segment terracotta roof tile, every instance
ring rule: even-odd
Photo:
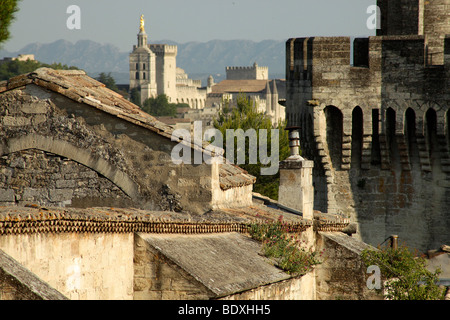
[[[212,87],[212,94],[234,93],[245,92],[260,92],[265,90],[268,82],[267,80],[224,80],[217,84]]]

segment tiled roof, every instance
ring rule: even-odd
[[[242,92],[247,93],[254,93],[261,92],[265,90],[268,82],[267,80],[224,80],[217,84],[212,87],[212,94],[234,93],[238,93]]]
[[[0,234],[49,233],[78,232],[109,232],[116,233],[137,232],[152,233],[185,234],[219,233],[232,232],[247,233],[250,224],[279,219],[281,213],[285,216],[285,220],[293,231],[303,231],[312,225],[300,217],[288,217],[280,211],[276,212],[264,206],[255,205],[247,208],[213,211],[203,215],[190,215],[185,213],[152,211],[128,208],[46,208],[35,205],[24,207],[0,207]]]
[[[85,71],[79,70],[55,70],[48,68],[40,68],[33,72],[14,77],[6,81],[0,82],[0,93],[30,84],[34,84],[60,94],[74,101],[88,105],[132,123],[150,130],[163,137],[171,139],[174,128],[158,120],[154,117],[148,114],[119,94],[109,89],[102,83],[86,75]],[[225,159],[224,164],[220,165],[220,184],[227,189],[230,188],[254,184],[256,179],[244,170],[236,166],[231,165]],[[193,138],[188,146],[193,149],[208,153],[210,152],[205,149],[207,142],[200,146],[195,144]],[[180,143],[186,143],[181,140]]]
[[[311,227],[318,231],[343,232],[350,224],[349,220],[336,215],[315,212],[314,221],[305,220],[299,215],[281,209],[276,207],[255,203],[248,207],[221,209],[214,210],[202,215],[192,215],[185,213],[143,210],[131,208],[109,208],[105,207],[89,208],[47,208],[34,205],[23,207],[16,206],[8,207],[0,207],[0,234],[49,233],[78,232],[103,232],[120,233],[133,232],[179,234],[195,234],[232,232],[247,233],[250,225],[277,221],[281,219],[292,232],[301,232]]]
[[[141,237],[155,249],[207,288],[213,298],[221,297],[289,279],[291,276],[277,267],[268,259],[261,255],[261,247],[259,243],[236,233],[224,233],[220,234],[196,235],[192,236],[180,235],[170,235],[140,234]]]
[[[86,104],[113,115],[136,124],[142,126],[170,139],[172,132],[172,128],[159,121],[154,117],[146,113],[119,94],[109,89],[102,83],[86,75],[85,71],[79,70],[55,70],[48,68],[40,68],[31,73],[20,75],[12,78],[7,81],[0,82],[0,93],[9,90],[30,84],[34,84],[65,96],[77,102]]]

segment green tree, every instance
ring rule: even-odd
[[[177,112],[177,105],[169,102],[167,95],[163,94],[153,98],[149,98],[145,100],[142,106],[142,110],[153,116],[157,117],[164,116],[170,116],[175,117]]]
[[[9,39],[10,35],[10,33],[9,29],[10,25],[14,19],[14,14],[19,10],[18,5],[19,0],[0,0],[0,43],[1,43]]]
[[[105,84],[106,87],[116,92],[118,92],[119,91],[114,78],[111,75],[111,73],[105,74],[107,73],[101,72],[97,78],[95,79],[104,84]]]
[[[257,108],[249,98],[242,94],[237,97],[237,107],[231,108],[228,102],[224,101],[224,106],[222,110],[214,120],[214,127],[222,133],[224,140],[223,145],[226,152],[226,130],[231,129],[242,129],[244,132],[250,129],[256,129],[257,141],[260,141],[260,129],[266,129],[268,133],[268,137],[267,146],[271,146],[272,133],[271,129],[279,129],[279,162],[285,159],[290,155],[288,132],[285,130],[286,122],[280,122],[275,126],[273,126],[270,117],[257,111]],[[263,166],[258,158],[256,164],[250,164],[249,157],[249,144],[246,140],[245,153],[245,164],[238,164],[241,167],[252,175],[256,177],[256,182],[254,186],[254,191],[275,200],[278,200],[279,172],[274,175],[261,175],[261,169]],[[227,159],[237,164],[237,157],[235,153],[234,159]],[[235,140],[235,150],[237,149]]]
[[[364,250],[362,253],[362,259],[367,266],[374,265],[379,267],[385,283],[384,287],[385,291],[384,295],[387,299],[394,300],[444,300],[445,290],[438,286],[437,281],[441,271],[439,268],[433,272],[426,269],[426,259],[415,255],[406,247],[403,246],[397,249],[387,248],[376,250]]]
[[[130,101],[134,104],[140,107],[141,107],[141,99],[140,90],[137,88],[133,88],[130,92]]]
[[[0,64],[0,80],[7,80],[15,76],[32,72],[39,68],[44,67],[55,69],[65,70],[72,69],[78,69],[73,66],[69,67],[60,63],[47,64],[34,60],[21,61],[17,60],[13,60]]]

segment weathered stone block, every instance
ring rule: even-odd
[[[4,118],[3,116],[2,124],[5,126],[26,126],[31,124],[30,118],[23,117],[17,116],[18,117],[12,116],[5,116]]]
[[[49,195],[50,201],[55,202],[59,202],[69,200],[72,198],[73,194],[73,190],[69,189],[52,189],[54,190],[49,190]]]
[[[15,195],[14,190],[10,189],[0,189],[0,202],[14,202],[15,200]]]
[[[73,180],[59,180],[57,181],[56,182],[56,187],[60,189],[70,188],[74,188],[76,185],[75,181]]]
[[[21,111],[25,113],[34,114],[45,114],[48,110],[48,105],[46,102],[42,101],[34,103],[27,103],[22,105]]]

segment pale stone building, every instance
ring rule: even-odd
[[[0,60],[0,64],[12,61],[26,61],[30,60],[31,61],[35,61],[35,57],[34,54],[20,54],[16,57],[6,57]]]
[[[370,298],[373,294],[364,286],[366,273],[359,257],[360,251],[368,246],[348,236],[349,220],[338,216],[314,213],[312,209],[313,193],[311,163],[295,155],[279,165],[282,172],[280,191],[301,198],[297,203],[288,202],[282,197],[280,202],[264,199],[252,192],[255,178],[240,168],[227,162],[206,164],[175,163],[171,158],[173,148],[182,143],[195,157],[212,155],[205,145],[172,140],[173,130],[80,70],[66,71],[43,68],[0,83],[0,237],[0,300],[19,299],[83,300],[200,299],[329,299],[337,296],[354,299]],[[289,274],[261,254],[261,244],[248,236],[249,226],[281,219],[312,249],[327,249],[323,264],[304,274]],[[342,260],[334,253],[341,252]],[[293,181],[298,181],[301,191]]]
[[[236,69],[228,69],[227,67],[227,80],[224,80],[217,84],[211,87],[211,91],[208,95],[206,106],[210,108],[214,106],[222,107],[226,102],[232,107],[236,105],[237,99],[240,95],[244,95],[253,101],[259,112],[264,113],[269,116],[274,124],[285,120],[285,107],[279,103],[284,100],[285,86],[285,81],[277,79],[270,80],[266,79],[248,79],[232,80],[228,79],[228,71],[232,70],[232,75]]]
[[[264,66],[260,66],[255,62],[253,66],[247,67],[238,67],[230,66],[226,67],[226,79],[229,80],[268,80],[269,70],[268,72],[268,67]]]
[[[148,36],[145,30],[143,15],[141,21],[137,45],[133,45],[133,51],[129,54],[130,90],[137,88],[140,91],[142,104],[146,99],[163,94],[167,95],[169,102],[176,103],[186,103],[192,108],[200,108],[204,106],[206,101],[206,96],[208,88],[202,87],[201,81],[189,79],[187,74],[181,68],[177,68],[176,61],[178,50],[177,45],[159,44],[148,44]]]

